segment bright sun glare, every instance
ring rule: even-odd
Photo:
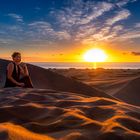
[[[83,56],[85,61],[88,62],[105,62],[105,61],[107,57],[107,55],[103,50],[99,49],[90,49],[92,50],[88,50],[84,55],[85,56]]]

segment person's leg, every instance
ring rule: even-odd
[[[20,82],[22,82],[26,85],[23,87],[29,88],[33,88],[33,85],[30,77],[28,76],[26,76],[22,78],[21,77]]]
[[[11,87],[16,87],[17,85],[12,82],[11,82],[7,77],[4,85],[4,88]]]

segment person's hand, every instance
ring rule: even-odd
[[[20,65],[21,67],[26,68],[28,66],[26,64],[22,62]]]
[[[26,85],[23,83],[18,83],[18,86],[23,87]]]

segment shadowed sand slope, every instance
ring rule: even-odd
[[[129,84],[127,84],[119,91],[115,94],[115,98],[116,97],[128,103],[140,106],[140,77],[137,78],[129,82],[127,83]]]
[[[1,59],[0,60],[0,88],[4,86],[5,78],[6,72],[6,68],[9,62],[9,61]]]
[[[11,140],[49,140],[53,139],[66,140],[94,140],[113,140],[140,140],[140,108],[121,102],[112,99],[99,97],[90,97],[75,93],[67,92],[68,93],[49,89],[34,89],[12,88],[0,89],[0,140],[7,140],[8,138]]]
[[[41,88],[45,89],[48,88],[56,90],[64,91],[69,92],[74,92],[87,95],[90,96],[99,96],[112,98],[114,98],[109,95],[108,95],[103,92],[83,83],[70,78],[64,76],[51,71],[51,70],[41,68],[41,67],[36,66],[29,64],[28,63],[28,68],[35,88]],[[9,62],[10,61],[0,59],[0,81],[1,79],[0,84],[1,88],[4,84],[5,79],[5,75],[6,67]]]
[[[96,88],[101,90],[105,92],[110,95],[114,95],[117,92],[126,84],[130,81],[140,76],[140,69],[106,69],[98,68],[96,69],[53,69],[53,71],[63,75],[67,77],[70,77],[77,80],[89,85],[92,87],[96,87]]]

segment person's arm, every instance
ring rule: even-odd
[[[12,76],[12,73],[14,69],[14,66],[11,62],[9,65],[8,63],[7,70],[7,78],[11,81],[18,86],[24,86],[24,83],[20,83],[15,80]]]
[[[27,66],[25,63],[22,63],[19,65],[21,74],[25,76],[29,76],[29,74]]]

